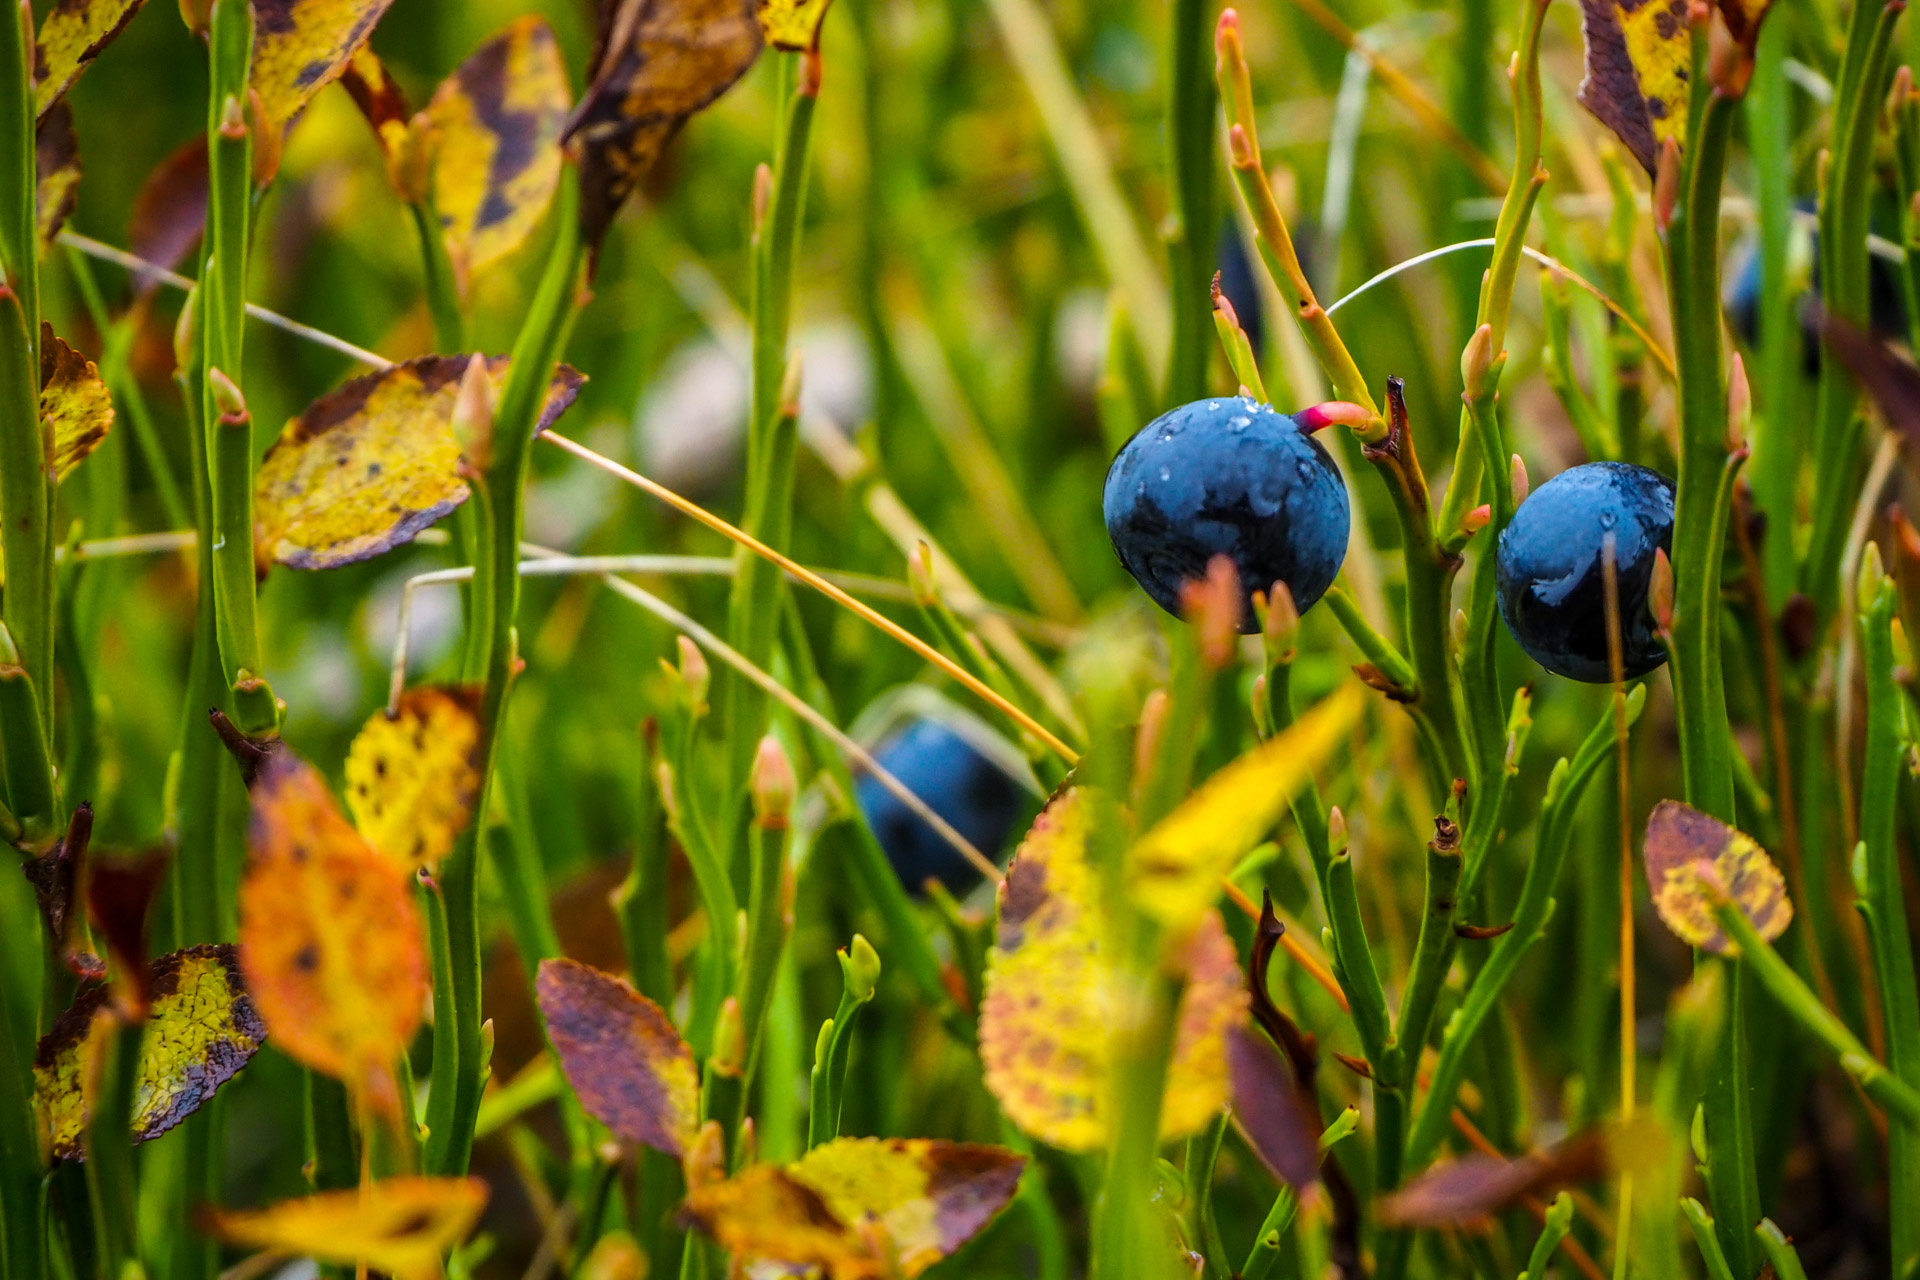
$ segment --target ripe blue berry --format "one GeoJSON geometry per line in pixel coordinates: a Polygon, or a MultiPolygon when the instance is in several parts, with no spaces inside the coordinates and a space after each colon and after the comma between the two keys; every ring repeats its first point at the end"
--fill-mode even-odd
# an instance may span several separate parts
{"type": "Polygon", "coordinates": [[[1524,651],[1552,672],[1589,683],[1611,681],[1602,548],[1608,534],[1613,536],[1620,611],[1624,676],[1632,679],[1658,668],[1666,659],[1647,602],[1656,549],[1671,552],[1674,500],[1674,483],[1651,468],[1617,462],[1598,462],[1570,468],[1533,491],[1499,537],[1496,577],[1500,612],[1509,630],[1524,651]]]}
{"type": "MultiPolygon", "coordinates": [[[[872,751],[877,761],[990,859],[998,856],[1017,822],[1029,807],[1025,788],[999,764],[954,729],[933,719],[918,719],[893,732],[872,751]]],[[[860,774],[855,783],[857,803],[901,883],[917,895],[928,879],[937,879],[951,892],[960,893],[979,879],[979,872],[943,837],[870,774],[860,774]]]]}
{"type": "Polygon", "coordinates": [[[1350,524],[1348,496],[1340,473],[1301,415],[1287,416],[1248,397],[1222,397],[1189,403],[1164,414],[1132,437],[1113,460],[1105,481],[1103,508],[1109,538],[1121,562],[1157,604],[1177,615],[1183,583],[1204,577],[1209,559],[1223,553],[1233,560],[1248,601],[1239,629],[1246,634],[1259,630],[1250,594],[1284,580],[1302,613],[1318,600],[1335,578],[1345,556],[1350,524]]]}

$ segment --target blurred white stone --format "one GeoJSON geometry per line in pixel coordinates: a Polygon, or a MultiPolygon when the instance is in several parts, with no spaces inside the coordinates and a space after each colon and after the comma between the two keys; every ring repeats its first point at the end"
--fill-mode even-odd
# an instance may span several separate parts
{"type": "Polygon", "coordinates": [[[1056,312],[1053,330],[1055,357],[1064,383],[1075,392],[1092,393],[1105,371],[1109,322],[1107,299],[1102,291],[1090,288],[1076,289],[1063,298],[1056,312]]]}

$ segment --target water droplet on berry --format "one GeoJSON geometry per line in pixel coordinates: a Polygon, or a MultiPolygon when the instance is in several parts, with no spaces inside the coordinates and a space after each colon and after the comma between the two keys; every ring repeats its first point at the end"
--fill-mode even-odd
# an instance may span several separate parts
{"type": "Polygon", "coordinates": [[[1244,431],[1247,427],[1251,425],[1251,418],[1243,415],[1233,417],[1230,422],[1230,429],[1236,433],[1244,431]]]}
{"type": "Polygon", "coordinates": [[[1303,459],[1296,462],[1296,470],[1302,480],[1309,481],[1314,479],[1316,472],[1316,468],[1313,462],[1303,459]]]}
{"type": "Polygon", "coordinates": [[[1162,467],[1159,473],[1161,481],[1165,482],[1170,480],[1170,468],[1162,467]]]}
{"type": "Polygon", "coordinates": [[[1610,511],[1602,511],[1599,516],[1601,527],[1609,529],[1613,528],[1616,522],[1616,516],[1614,512],[1610,511]]]}
{"type": "Polygon", "coordinates": [[[1219,410],[1219,403],[1216,401],[1209,401],[1208,406],[1209,411],[1216,412],[1219,410]]]}

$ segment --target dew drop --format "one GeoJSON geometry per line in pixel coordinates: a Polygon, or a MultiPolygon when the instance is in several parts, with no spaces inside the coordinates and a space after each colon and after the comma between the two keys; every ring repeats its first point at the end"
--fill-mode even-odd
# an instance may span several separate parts
{"type": "Polygon", "coordinates": [[[1162,467],[1159,473],[1161,481],[1165,482],[1170,480],[1170,468],[1162,467]]]}
{"type": "Polygon", "coordinates": [[[1310,481],[1315,478],[1316,468],[1312,462],[1303,459],[1296,462],[1296,469],[1299,476],[1304,480],[1310,481]]]}
{"type": "Polygon", "coordinates": [[[1616,522],[1616,515],[1611,511],[1603,511],[1600,515],[1600,522],[1602,527],[1608,529],[1613,528],[1616,522]]]}
{"type": "Polygon", "coordinates": [[[1213,412],[1217,412],[1220,407],[1218,401],[1210,401],[1208,405],[1209,411],[1213,412]]]}
{"type": "Polygon", "coordinates": [[[1244,431],[1247,427],[1251,425],[1251,419],[1246,416],[1235,416],[1230,422],[1230,429],[1236,433],[1244,431]]]}

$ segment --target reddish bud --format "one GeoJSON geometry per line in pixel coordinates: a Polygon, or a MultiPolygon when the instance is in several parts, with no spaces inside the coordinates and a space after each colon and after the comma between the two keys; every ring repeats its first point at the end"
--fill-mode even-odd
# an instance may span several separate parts
{"type": "Polygon", "coordinates": [[[1475,534],[1488,525],[1491,519],[1491,506],[1487,504],[1481,504],[1467,513],[1462,520],[1462,529],[1469,535],[1475,534]]]}
{"type": "Polygon", "coordinates": [[[1185,583],[1182,592],[1182,614],[1197,629],[1201,659],[1210,670],[1220,670],[1230,663],[1233,657],[1245,602],[1234,563],[1230,557],[1220,554],[1209,559],[1205,579],[1185,583]]]}
{"type": "Polygon", "coordinates": [[[1674,609],[1674,577],[1670,561],[1664,550],[1656,548],[1654,562],[1648,589],[1648,605],[1659,632],[1664,635],[1670,631],[1674,609]]]}
{"type": "Polygon", "coordinates": [[[1657,227],[1663,232],[1671,225],[1679,194],[1680,166],[1680,144],[1674,137],[1668,137],[1662,141],[1657,158],[1652,197],[1652,205],[1657,227]]]}
{"type": "Polygon", "coordinates": [[[1363,406],[1344,401],[1329,401],[1307,407],[1293,416],[1301,429],[1310,433],[1335,424],[1356,428],[1362,428],[1374,418],[1363,406]]]}
{"type": "Polygon", "coordinates": [[[1530,491],[1530,480],[1523,460],[1517,453],[1510,456],[1510,484],[1515,504],[1524,502],[1530,491]]]}
{"type": "Polygon", "coordinates": [[[787,826],[797,787],[794,771],[786,753],[774,736],[768,735],[761,739],[751,770],[749,785],[756,825],[766,830],[784,830],[787,826]]]}

